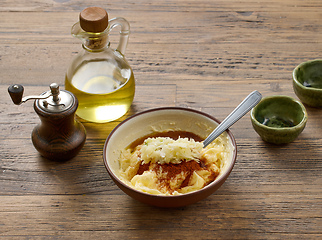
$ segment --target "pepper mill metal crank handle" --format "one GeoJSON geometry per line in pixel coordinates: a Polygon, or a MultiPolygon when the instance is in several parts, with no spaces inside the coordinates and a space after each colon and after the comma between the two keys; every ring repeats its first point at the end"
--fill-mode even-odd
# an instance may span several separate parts
{"type": "Polygon", "coordinates": [[[23,96],[24,88],[22,85],[18,84],[14,84],[10,86],[9,85],[8,91],[11,98],[14,104],[19,105],[26,102],[26,101],[31,100],[42,99],[46,99],[50,97],[51,96],[53,96],[53,101],[57,104],[58,104],[60,100],[59,95],[59,86],[57,83],[53,83],[51,84],[50,85],[50,90],[52,91],[49,91],[42,95],[32,95],[24,97],[21,96],[23,96]]]}

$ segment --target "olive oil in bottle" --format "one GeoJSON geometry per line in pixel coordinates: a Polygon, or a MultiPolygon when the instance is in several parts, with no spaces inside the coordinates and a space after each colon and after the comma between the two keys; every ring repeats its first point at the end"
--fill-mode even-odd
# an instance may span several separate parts
{"type": "Polygon", "coordinates": [[[106,61],[92,61],[90,62],[84,62],[75,73],[71,79],[66,78],[65,85],[66,90],[73,92],[79,101],[79,107],[78,105],[77,115],[82,118],[89,121],[98,123],[112,121],[121,117],[127,112],[131,105],[134,97],[135,85],[133,73],[129,70],[124,69],[120,70],[114,65],[106,61]],[[113,75],[108,74],[112,71],[113,75]]]}

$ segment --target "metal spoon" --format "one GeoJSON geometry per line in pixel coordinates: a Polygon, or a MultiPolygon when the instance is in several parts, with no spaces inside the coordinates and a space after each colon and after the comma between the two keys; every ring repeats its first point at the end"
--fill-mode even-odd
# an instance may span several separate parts
{"type": "Polygon", "coordinates": [[[222,133],[236,122],[254,107],[258,104],[262,97],[262,96],[259,92],[255,90],[246,97],[231,113],[227,116],[203,142],[204,148],[208,145],[213,141],[222,133]]]}

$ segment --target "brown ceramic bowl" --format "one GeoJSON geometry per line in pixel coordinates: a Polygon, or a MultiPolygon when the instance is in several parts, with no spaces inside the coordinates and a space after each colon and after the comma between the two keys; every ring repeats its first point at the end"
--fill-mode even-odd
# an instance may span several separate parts
{"type": "Polygon", "coordinates": [[[118,158],[120,151],[126,148],[138,138],[143,137],[156,131],[179,130],[191,132],[196,134],[205,139],[220,122],[215,118],[202,112],[191,109],[175,107],[168,107],[164,108],[158,108],[145,111],[132,116],[120,123],[110,134],[106,140],[103,153],[104,163],[109,174],[118,187],[124,192],[133,198],[144,203],[160,207],[180,207],[197,202],[207,197],[213,193],[225,182],[232,170],[236,160],[237,153],[236,142],[231,132],[228,130],[223,134],[228,134],[229,139],[232,146],[231,159],[227,160],[226,164],[217,178],[211,183],[200,190],[180,195],[171,196],[153,195],[136,190],[126,184],[118,178],[119,165],[118,158]]]}

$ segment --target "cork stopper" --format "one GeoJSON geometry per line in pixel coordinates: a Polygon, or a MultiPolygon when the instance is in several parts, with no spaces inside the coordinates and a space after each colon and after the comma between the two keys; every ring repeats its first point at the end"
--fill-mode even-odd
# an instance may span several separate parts
{"type": "Polygon", "coordinates": [[[96,33],[102,32],[107,28],[108,24],[108,16],[107,12],[103,9],[99,7],[91,7],[84,9],[80,14],[80,25],[83,30],[87,32],[91,32],[96,33]]]}

